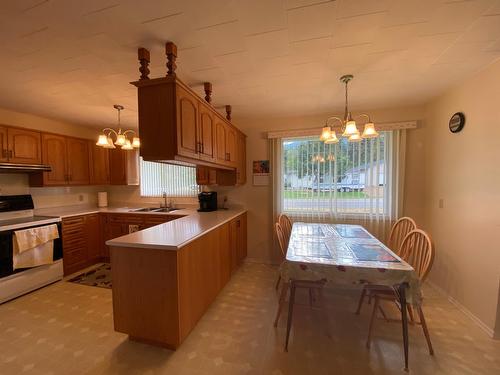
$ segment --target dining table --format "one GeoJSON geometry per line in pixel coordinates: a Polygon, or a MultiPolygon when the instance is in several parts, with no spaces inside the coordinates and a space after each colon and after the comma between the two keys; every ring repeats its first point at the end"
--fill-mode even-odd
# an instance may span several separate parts
{"type": "MultiPolygon", "coordinates": [[[[403,339],[405,370],[408,370],[408,348],[409,344],[408,331],[407,303],[417,305],[421,303],[421,294],[420,281],[412,266],[407,263],[360,225],[295,222],[292,227],[285,260],[280,267],[280,274],[283,281],[291,288],[297,283],[305,281],[318,282],[323,282],[326,287],[362,288],[367,285],[393,288],[396,292],[400,305],[403,339]]],[[[290,310],[292,302],[290,301],[285,348],[287,348],[291,325],[292,315],[290,310]]]]}

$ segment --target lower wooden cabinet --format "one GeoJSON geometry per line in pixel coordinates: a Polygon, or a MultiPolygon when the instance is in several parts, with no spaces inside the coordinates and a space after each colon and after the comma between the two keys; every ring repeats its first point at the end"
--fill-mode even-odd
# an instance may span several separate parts
{"type": "Polygon", "coordinates": [[[98,213],[97,214],[85,215],[62,219],[63,266],[64,266],[64,275],[68,275],[91,265],[98,261],[101,255],[100,246],[101,241],[99,219],[98,213]]]}
{"type": "Polygon", "coordinates": [[[231,262],[231,272],[234,272],[243,262],[247,255],[247,217],[245,213],[232,220],[229,225],[230,231],[230,248],[231,252],[230,256],[231,262]]]}

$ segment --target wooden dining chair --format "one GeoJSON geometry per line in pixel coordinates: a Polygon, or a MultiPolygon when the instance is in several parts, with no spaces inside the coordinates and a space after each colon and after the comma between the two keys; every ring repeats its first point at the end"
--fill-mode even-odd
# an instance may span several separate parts
{"type": "Polygon", "coordinates": [[[288,243],[290,239],[292,228],[292,223],[290,219],[287,215],[282,213],[278,217],[278,221],[277,221],[280,225],[286,240],[286,245],[285,250],[288,246],[288,243]]]}
{"type": "Polygon", "coordinates": [[[401,246],[407,234],[416,229],[417,229],[417,225],[413,219],[409,217],[402,217],[396,221],[392,227],[388,238],[387,245],[392,251],[400,256],[401,246]]]}
{"type": "MultiPolygon", "coordinates": [[[[427,233],[418,229],[416,229],[407,234],[401,245],[401,258],[413,267],[422,284],[425,280],[432,266],[434,260],[435,252],[432,242],[427,233]]],[[[404,306],[400,306],[397,302],[399,298],[394,288],[387,287],[383,288],[372,289],[371,293],[374,299],[374,303],[370,321],[367,341],[366,345],[369,349],[371,340],[374,322],[381,300],[395,301],[399,309],[407,308],[411,318],[413,314],[411,305],[404,306]]],[[[429,332],[421,305],[417,307],[420,323],[427,342],[430,356],[434,354],[429,332]]]]}
{"type": "MultiPolygon", "coordinates": [[[[387,245],[392,251],[398,255],[400,255],[401,246],[405,237],[409,233],[413,230],[417,229],[417,225],[413,219],[409,217],[402,217],[396,221],[391,228],[391,230],[388,238],[387,245]]],[[[369,305],[371,302],[370,287],[365,286],[362,291],[358,302],[358,306],[356,310],[356,314],[360,313],[365,297],[368,296],[369,298],[369,305]]],[[[381,313],[384,315],[383,309],[380,309],[381,313]]]]}
{"type": "MultiPolygon", "coordinates": [[[[281,252],[282,258],[284,261],[286,257],[286,253],[288,246],[289,239],[287,240],[284,233],[282,228],[279,222],[278,222],[276,223],[275,224],[275,232],[278,239],[279,247],[281,252]]],[[[276,291],[278,289],[281,279],[281,275],[282,274],[278,273],[278,278],[275,287],[276,291]]]]}

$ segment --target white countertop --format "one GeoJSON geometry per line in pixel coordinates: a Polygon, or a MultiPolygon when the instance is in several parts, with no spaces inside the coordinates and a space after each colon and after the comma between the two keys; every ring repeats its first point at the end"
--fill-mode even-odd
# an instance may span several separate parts
{"type": "Polygon", "coordinates": [[[156,215],[181,216],[180,218],[133,233],[129,234],[107,241],[106,244],[110,246],[146,248],[170,250],[177,250],[199,237],[240,215],[248,210],[240,208],[233,208],[225,210],[219,210],[211,212],[199,212],[193,208],[182,208],[168,213],[150,212],[131,212],[131,210],[145,206],[115,207],[109,207],[103,208],[83,206],[72,206],[71,207],[47,208],[34,210],[37,215],[57,216],[62,218],[97,213],[116,213],[156,215]]]}

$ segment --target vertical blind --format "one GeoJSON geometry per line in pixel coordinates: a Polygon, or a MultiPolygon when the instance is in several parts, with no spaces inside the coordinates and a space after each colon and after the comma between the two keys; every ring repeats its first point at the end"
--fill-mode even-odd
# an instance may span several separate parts
{"type": "Polygon", "coordinates": [[[281,139],[281,177],[280,201],[281,211],[299,220],[308,221],[348,221],[357,219],[374,220],[385,220],[391,217],[392,193],[392,132],[381,132],[380,136],[374,139],[365,139],[358,143],[349,142],[343,137],[338,144],[325,144],[316,137],[281,139]]]}
{"type": "Polygon", "coordinates": [[[199,191],[199,187],[196,183],[196,169],[192,167],[145,161],[140,157],[140,190],[141,196],[148,197],[160,197],[164,193],[171,197],[195,197],[199,191]]]}

